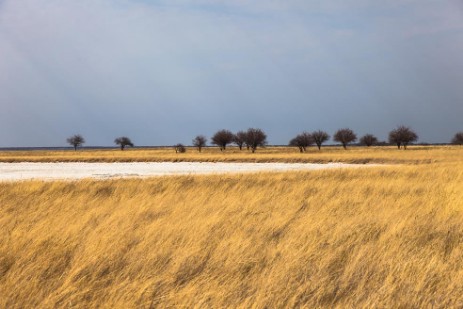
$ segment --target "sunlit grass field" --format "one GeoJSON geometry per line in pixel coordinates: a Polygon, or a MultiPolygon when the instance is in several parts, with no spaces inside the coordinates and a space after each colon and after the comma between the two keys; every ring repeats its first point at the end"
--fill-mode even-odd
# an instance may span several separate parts
{"type": "MultiPolygon", "coordinates": [[[[320,171],[234,175],[184,176],[101,181],[51,182],[32,181],[0,183],[0,308],[152,308],[156,307],[271,308],[293,307],[320,308],[461,308],[463,304],[463,147],[412,147],[408,150],[351,148],[347,151],[334,148],[302,154],[269,148],[253,155],[234,151],[224,154],[210,152],[178,154],[161,150],[111,151],[93,152],[101,160],[116,161],[116,154],[131,160],[157,160],[181,158],[194,161],[203,156],[209,160],[259,160],[327,162],[332,161],[361,162],[398,162],[403,164],[365,169],[344,169],[320,171]]],[[[91,160],[91,151],[77,152],[18,154],[1,153],[2,161],[6,158],[55,158],[57,162],[74,156],[91,160]]]]}
{"type": "Polygon", "coordinates": [[[110,149],[96,150],[92,149],[68,150],[2,151],[0,151],[0,162],[133,162],[160,162],[164,161],[175,162],[203,161],[208,162],[307,162],[321,163],[334,162],[359,163],[426,163],[457,160],[461,155],[463,146],[410,146],[408,150],[400,151],[395,147],[357,147],[353,146],[345,150],[340,147],[323,147],[320,151],[315,147],[310,147],[307,153],[300,153],[296,147],[273,147],[259,148],[254,154],[244,149],[240,151],[237,147],[227,147],[226,151],[222,152],[216,147],[206,147],[199,153],[194,147],[188,147],[186,153],[175,153],[174,147],[150,148],[129,148],[123,151],[116,149],[110,149]]]}

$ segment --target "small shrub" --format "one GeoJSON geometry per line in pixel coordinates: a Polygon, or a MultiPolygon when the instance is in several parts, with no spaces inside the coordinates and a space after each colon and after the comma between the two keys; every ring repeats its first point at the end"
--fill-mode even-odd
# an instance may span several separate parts
{"type": "Polygon", "coordinates": [[[186,149],[184,145],[180,143],[178,145],[177,143],[174,147],[176,153],[185,153],[186,151],[186,149]]]}

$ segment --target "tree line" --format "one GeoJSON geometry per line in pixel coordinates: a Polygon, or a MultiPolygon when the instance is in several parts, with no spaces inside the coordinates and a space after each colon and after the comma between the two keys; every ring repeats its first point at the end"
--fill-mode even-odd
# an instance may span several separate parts
{"type": "MultiPolygon", "coordinates": [[[[79,134],[77,134],[70,137],[66,140],[68,144],[72,146],[77,151],[77,147],[82,147],[85,142],[85,140],[83,136],[79,134]]],[[[130,138],[123,136],[124,137],[119,137],[114,140],[114,143],[119,146],[121,150],[124,150],[127,146],[134,147],[134,145],[130,138]]]]}
{"type": "MultiPolygon", "coordinates": [[[[319,130],[311,133],[307,132],[303,132],[292,139],[289,144],[291,146],[299,147],[300,152],[305,152],[307,147],[316,144],[320,151],[322,144],[330,139],[330,135],[326,132],[319,130]]],[[[407,145],[418,140],[418,136],[411,128],[404,126],[400,126],[389,133],[389,143],[396,145],[399,150],[402,146],[406,150],[407,145]]],[[[357,136],[350,128],[344,128],[336,131],[333,137],[333,141],[340,143],[345,150],[349,144],[357,141],[357,136]]],[[[379,144],[378,138],[372,134],[366,134],[359,139],[360,144],[368,147],[379,144]]]]}
{"type": "MultiPolygon", "coordinates": [[[[226,150],[228,145],[235,144],[241,151],[244,147],[254,153],[258,147],[263,147],[267,145],[267,135],[262,129],[254,128],[250,128],[247,130],[234,133],[228,130],[224,129],[217,131],[211,138],[211,144],[219,147],[222,152],[226,150]]],[[[298,148],[301,153],[306,152],[308,147],[315,145],[321,150],[322,145],[330,140],[331,136],[327,132],[320,130],[310,132],[305,131],[297,135],[289,141],[288,145],[298,148]]],[[[379,142],[378,138],[372,134],[365,134],[359,140],[356,134],[350,128],[343,128],[336,131],[333,135],[332,140],[341,144],[345,150],[349,144],[355,143],[358,140],[360,145],[369,147],[375,145],[385,144],[385,142],[379,142]]],[[[395,145],[400,149],[406,149],[408,145],[417,141],[418,137],[417,132],[406,126],[399,126],[388,133],[388,143],[395,145]]],[[[85,140],[80,134],[76,134],[67,139],[67,143],[71,145],[76,150],[84,144],[85,140]]],[[[197,148],[200,153],[207,144],[208,140],[204,135],[198,135],[192,141],[192,145],[197,148]]],[[[123,136],[115,139],[114,142],[122,150],[129,146],[134,148],[134,145],[130,138],[123,136]]],[[[452,144],[463,145],[463,131],[455,134],[451,141],[452,144]]],[[[186,148],[182,143],[174,145],[175,152],[180,153],[186,152],[186,148]]]]}

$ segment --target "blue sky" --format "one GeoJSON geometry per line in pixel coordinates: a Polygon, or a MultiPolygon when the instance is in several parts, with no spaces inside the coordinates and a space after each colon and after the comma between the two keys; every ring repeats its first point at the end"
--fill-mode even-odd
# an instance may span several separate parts
{"type": "Polygon", "coordinates": [[[2,0],[0,4],[0,147],[21,146],[62,146],[69,135],[79,132],[86,137],[88,145],[111,145],[115,137],[126,134],[138,145],[170,145],[180,142],[188,144],[197,133],[210,136],[218,129],[226,128],[235,131],[253,126],[266,130],[271,144],[286,144],[291,137],[304,130],[323,129],[332,134],[337,128],[350,127],[360,135],[371,132],[383,140],[392,128],[404,124],[415,128],[423,142],[445,142],[463,128],[463,7],[460,1],[389,0],[374,4],[370,1],[316,1],[288,0],[284,1],[204,0],[141,1],[113,0],[2,0]]]}

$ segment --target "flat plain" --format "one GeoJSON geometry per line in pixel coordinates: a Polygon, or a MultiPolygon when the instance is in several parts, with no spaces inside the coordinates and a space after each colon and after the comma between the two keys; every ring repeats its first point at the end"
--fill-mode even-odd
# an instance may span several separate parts
{"type": "Polygon", "coordinates": [[[174,147],[141,148],[127,149],[123,151],[116,149],[81,149],[77,151],[71,150],[43,150],[21,151],[0,151],[0,162],[250,162],[263,163],[267,162],[306,163],[323,163],[332,162],[355,163],[428,163],[446,160],[456,160],[461,154],[461,147],[456,146],[414,146],[409,149],[413,151],[397,151],[397,147],[350,147],[346,152],[340,147],[322,147],[320,151],[315,147],[310,147],[308,152],[302,154],[294,147],[273,147],[259,148],[255,153],[245,150],[240,150],[236,147],[227,147],[226,151],[221,152],[217,147],[206,147],[199,153],[194,147],[188,147],[186,153],[175,153],[174,147]]]}
{"type": "Polygon", "coordinates": [[[345,169],[228,175],[177,176],[140,179],[61,181],[28,181],[0,183],[0,307],[11,308],[85,308],[219,307],[266,308],[270,307],[345,308],[460,308],[463,303],[463,146],[414,146],[405,151],[389,147],[366,148],[352,147],[347,150],[331,147],[302,154],[290,148],[266,148],[254,154],[230,148],[225,154],[211,148],[200,154],[191,149],[185,154],[177,154],[171,149],[79,151],[0,152],[0,162],[158,162],[162,161],[253,162],[307,162],[392,163],[396,165],[363,169],[345,169]]]}

